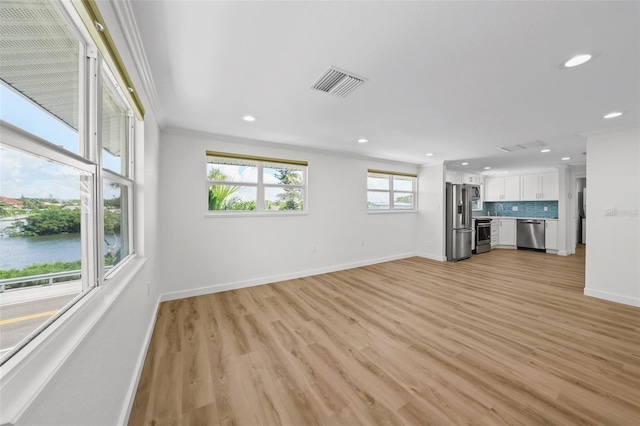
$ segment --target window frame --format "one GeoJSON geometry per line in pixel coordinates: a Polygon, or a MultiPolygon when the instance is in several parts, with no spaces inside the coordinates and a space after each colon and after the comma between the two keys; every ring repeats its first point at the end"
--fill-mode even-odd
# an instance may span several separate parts
{"type": "Polygon", "coordinates": [[[368,213],[375,214],[402,213],[414,213],[418,211],[418,202],[417,198],[418,194],[418,186],[417,174],[373,169],[368,169],[366,182],[366,208],[368,213]],[[383,209],[376,209],[369,206],[368,196],[369,192],[384,194],[388,192],[388,202],[389,208],[383,209]],[[395,208],[395,194],[403,194],[412,195],[413,199],[413,207],[409,209],[395,208]],[[394,180],[396,177],[411,178],[412,186],[412,191],[394,189],[394,180]],[[369,188],[368,181],[369,177],[385,178],[388,179],[388,189],[383,189],[369,188]]]}
{"type": "Polygon", "coordinates": [[[267,216],[290,215],[304,215],[308,214],[308,161],[302,161],[265,157],[219,152],[207,151],[205,165],[205,217],[236,216],[267,216]],[[210,210],[207,202],[209,189],[211,185],[234,186],[238,186],[256,188],[256,210],[210,210]],[[241,160],[252,161],[256,162],[257,174],[257,182],[221,181],[210,180],[208,177],[207,164],[217,164],[209,161],[209,157],[217,157],[241,160]],[[267,188],[292,188],[301,190],[303,199],[303,208],[299,210],[273,210],[264,208],[265,200],[265,192],[267,188]],[[264,172],[265,164],[272,164],[293,165],[303,167],[303,185],[268,183],[264,183],[264,172]]]}
{"type": "MultiPolygon", "coordinates": [[[[0,367],[16,368],[31,357],[43,343],[43,336],[51,336],[58,327],[64,327],[73,316],[69,311],[75,312],[80,303],[97,288],[108,284],[109,280],[126,276],[122,271],[137,255],[135,211],[136,211],[135,144],[137,123],[142,123],[144,110],[130,85],[124,91],[118,81],[123,81],[121,58],[117,57],[115,70],[114,59],[109,56],[118,53],[114,45],[96,40],[92,20],[89,24],[85,18],[87,11],[78,5],[58,0],[50,0],[51,5],[65,22],[79,43],[78,116],[78,153],[70,151],[10,123],[0,120],[3,137],[1,143],[9,148],[87,172],[92,176],[91,200],[87,218],[83,218],[81,226],[82,280],[82,291],[55,314],[27,335],[18,344],[0,357],[0,367]],[[126,187],[128,242],[129,252],[107,273],[104,269],[104,213],[103,183],[105,178],[126,187]],[[102,84],[109,84],[127,110],[125,137],[126,155],[125,176],[102,167],[102,135],[100,131],[102,107],[102,84]]],[[[41,105],[29,100],[36,107],[42,109],[41,105]]],[[[124,80],[129,83],[129,76],[125,75],[124,80]]],[[[90,3],[83,0],[84,7],[90,3]]],[[[10,90],[16,90],[7,84],[10,90]]]]}
{"type": "Polygon", "coordinates": [[[113,73],[104,59],[99,55],[96,90],[96,124],[98,140],[95,146],[98,163],[100,164],[100,182],[96,183],[99,196],[98,214],[100,218],[98,229],[100,241],[104,241],[104,204],[103,183],[105,179],[118,184],[127,188],[126,204],[127,208],[127,242],[130,252],[108,271],[105,270],[104,257],[104,250],[99,251],[98,268],[99,283],[103,283],[115,276],[128,261],[136,255],[135,226],[134,219],[135,201],[135,160],[134,156],[135,130],[135,121],[133,108],[129,101],[124,94],[113,73]],[[114,95],[118,96],[127,111],[125,123],[125,139],[124,143],[125,157],[124,170],[120,173],[104,167],[103,163],[102,124],[101,116],[103,101],[103,88],[105,84],[109,85],[114,95]]]}

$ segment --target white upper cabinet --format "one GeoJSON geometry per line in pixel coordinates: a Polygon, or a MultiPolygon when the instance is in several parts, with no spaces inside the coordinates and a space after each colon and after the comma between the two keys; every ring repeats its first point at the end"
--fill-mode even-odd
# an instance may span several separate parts
{"type": "Polygon", "coordinates": [[[451,171],[447,171],[446,174],[446,182],[447,182],[455,184],[462,184],[464,179],[463,174],[458,172],[451,171]]]}
{"type": "Polygon", "coordinates": [[[538,185],[539,178],[539,174],[534,174],[530,175],[521,175],[521,194],[522,200],[537,200],[539,192],[538,190],[539,184],[538,185]]]}
{"type": "Polygon", "coordinates": [[[559,184],[558,173],[554,172],[550,172],[546,173],[525,175],[520,176],[521,186],[521,200],[525,201],[558,200],[559,196],[559,184]]]}
{"type": "Polygon", "coordinates": [[[520,201],[520,176],[508,176],[506,177],[486,177],[484,184],[485,194],[484,201],[520,201]]]}
{"type": "Polygon", "coordinates": [[[463,177],[463,183],[469,184],[480,185],[481,185],[482,181],[482,179],[480,175],[470,174],[464,174],[463,177]]]}
{"type": "Polygon", "coordinates": [[[551,172],[547,173],[540,174],[540,186],[541,200],[559,200],[559,177],[557,172],[551,172]]]}

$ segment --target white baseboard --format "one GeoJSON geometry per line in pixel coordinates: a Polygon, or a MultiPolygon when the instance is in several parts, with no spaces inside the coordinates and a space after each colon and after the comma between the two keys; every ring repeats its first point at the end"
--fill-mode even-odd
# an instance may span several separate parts
{"type": "Polygon", "coordinates": [[[597,290],[590,289],[584,288],[584,295],[605,300],[638,307],[640,307],[640,298],[635,298],[623,295],[597,290]]]}
{"type": "Polygon", "coordinates": [[[372,259],[310,270],[300,271],[292,273],[254,279],[229,283],[223,283],[204,286],[192,289],[161,294],[160,302],[168,301],[214,293],[256,286],[283,281],[317,275],[371,265],[391,261],[408,258],[416,256],[415,252],[382,258],[372,259]]]}
{"type": "Polygon", "coordinates": [[[123,425],[128,424],[129,419],[142,373],[148,350],[154,331],[157,318],[157,314],[160,301],[160,297],[158,297],[156,303],[154,314],[148,326],[138,357],[134,371],[136,375],[132,381],[128,390],[127,391],[127,405],[124,407],[118,424],[123,425]]]}
{"type": "Polygon", "coordinates": [[[444,262],[447,260],[445,256],[437,255],[423,252],[419,252],[418,254],[417,252],[417,256],[428,259],[438,261],[444,262]]]}

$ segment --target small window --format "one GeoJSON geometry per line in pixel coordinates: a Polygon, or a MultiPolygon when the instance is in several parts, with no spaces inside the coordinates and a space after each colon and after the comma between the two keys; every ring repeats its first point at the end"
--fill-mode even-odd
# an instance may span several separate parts
{"type": "Polygon", "coordinates": [[[372,170],[368,170],[367,183],[367,206],[369,211],[416,211],[416,186],[417,176],[413,174],[409,174],[372,170]]]}
{"type": "Polygon", "coordinates": [[[306,211],[306,182],[307,162],[257,157],[246,157],[233,154],[219,153],[207,153],[207,181],[208,207],[209,211],[261,212],[306,211]]]}

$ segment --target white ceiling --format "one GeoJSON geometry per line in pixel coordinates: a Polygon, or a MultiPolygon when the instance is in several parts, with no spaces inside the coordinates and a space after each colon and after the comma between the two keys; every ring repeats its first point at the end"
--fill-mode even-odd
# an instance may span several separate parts
{"type": "Polygon", "coordinates": [[[130,0],[160,105],[158,113],[167,127],[329,150],[418,164],[447,160],[455,168],[482,171],[488,165],[493,171],[585,163],[585,139],[579,134],[640,124],[640,2],[330,2],[152,1],[130,0]],[[343,100],[309,88],[330,64],[369,79],[343,100]],[[552,151],[543,155],[537,148],[505,154],[496,148],[537,141],[544,141],[552,151]],[[598,57],[579,68],[561,69],[560,65],[576,54],[588,52],[598,57]],[[605,120],[602,115],[615,110],[627,111],[621,118],[605,120]],[[253,124],[241,120],[247,113],[259,117],[253,124]],[[356,143],[360,137],[370,140],[365,144],[356,143]],[[570,155],[570,162],[559,160],[570,155]]]}

